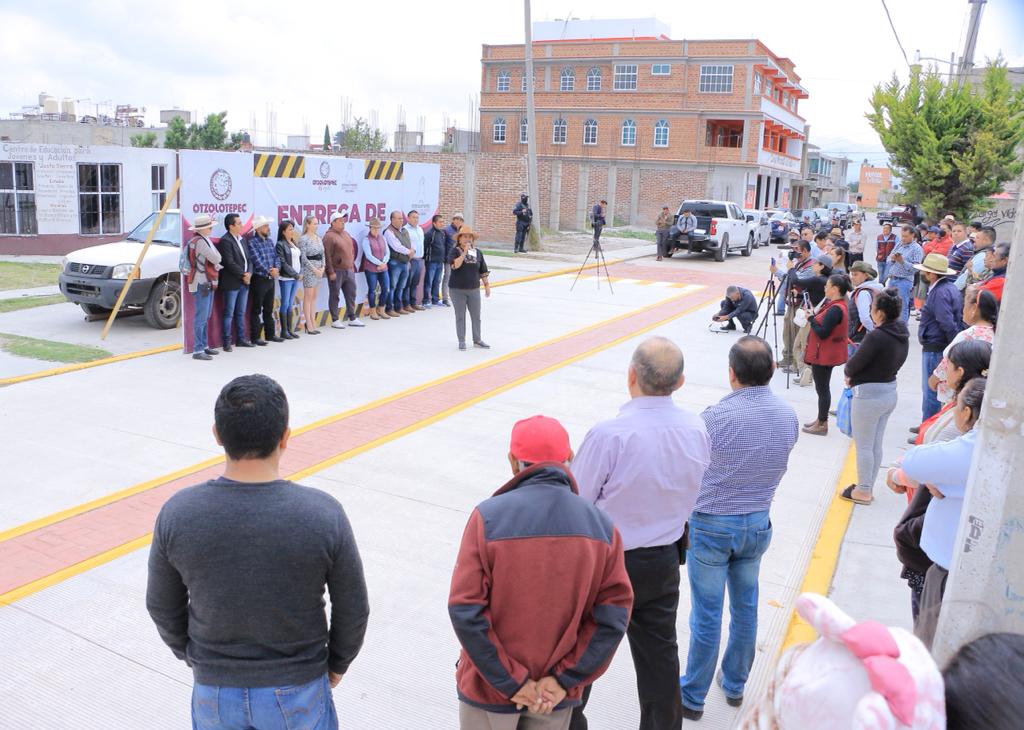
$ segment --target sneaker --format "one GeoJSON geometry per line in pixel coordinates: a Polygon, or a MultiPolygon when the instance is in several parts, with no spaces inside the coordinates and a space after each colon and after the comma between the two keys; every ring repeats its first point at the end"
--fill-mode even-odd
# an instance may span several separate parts
{"type": "Polygon", "coordinates": [[[233,347],[230,342],[226,342],[223,346],[223,351],[226,352],[231,352],[233,351],[233,347]]]}
{"type": "Polygon", "coordinates": [[[336,329],[345,329],[346,326],[344,322],[340,320],[336,320],[331,324],[331,328],[336,329]]]}
{"type": "Polygon", "coordinates": [[[483,349],[490,349],[490,345],[482,341],[475,341],[474,344],[475,347],[483,349]]]}
{"type": "Polygon", "coordinates": [[[467,350],[467,346],[465,342],[460,342],[458,346],[459,351],[463,351],[467,350]]]}
{"type": "Polygon", "coordinates": [[[428,302],[429,303],[424,304],[422,308],[425,309],[431,309],[433,306],[433,304],[428,302]]]}
{"type": "Polygon", "coordinates": [[[217,355],[219,354],[219,350],[212,348],[207,348],[204,350],[207,355],[217,355]]]}
{"type": "Polygon", "coordinates": [[[441,304],[445,307],[450,307],[452,306],[450,302],[451,301],[445,300],[441,304]]]}
{"type": "Polygon", "coordinates": [[[192,355],[192,359],[201,360],[211,360],[214,358],[205,352],[197,352],[192,355]]]}
{"type": "MultiPolygon", "coordinates": [[[[427,307],[425,307],[421,305],[413,305],[413,310],[419,311],[423,311],[427,307]]],[[[430,304],[426,305],[429,306],[429,305],[430,304]]]]}
{"type": "Polygon", "coordinates": [[[365,323],[359,319],[349,320],[348,325],[350,327],[364,327],[365,323]]]}
{"type": "Polygon", "coordinates": [[[253,343],[247,340],[241,340],[234,346],[245,348],[250,348],[255,346],[253,343]]]}

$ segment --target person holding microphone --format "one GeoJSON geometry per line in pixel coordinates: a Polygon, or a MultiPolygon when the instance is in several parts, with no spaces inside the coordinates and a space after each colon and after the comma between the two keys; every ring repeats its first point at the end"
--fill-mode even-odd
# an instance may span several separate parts
{"type": "Polygon", "coordinates": [[[474,347],[489,349],[489,345],[482,341],[480,313],[481,309],[480,286],[482,281],[486,297],[490,297],[489,273],[483,252],[475,247],[476,235],[469,226],[464,225],[456,235],[456,245],[448,255],[452,270],[450,285],[451,296],[455,311],[457,336],[460,350],[467,350],[465,338],[466,331],[465,318],[467,307],[470,314],[474,347]]]}

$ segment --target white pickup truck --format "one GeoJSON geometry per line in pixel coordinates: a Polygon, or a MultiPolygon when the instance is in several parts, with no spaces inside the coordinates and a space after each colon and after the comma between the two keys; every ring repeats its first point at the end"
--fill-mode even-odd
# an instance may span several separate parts
{"type": "MultiPolygon", "coordinates": [[[[65,257],[59,277],[59,287],[66,299],[81,306],[87,315],[105,315],[112,310],[136,261],[157,214],[152,213],[121,241],[74,250],[65,257]]],[[[154,328],[168,329],[176,326],[181,315],[181,299],[180,276],[178,268],[182,236],[179,210],[167,211],[140,268],[139,278],[133,281],[123,304],[124,309],[141,308],[148,324],[154,328]]]]}
{"type": "Polygon", "coordinates": [[[697,220],[696,231],[685,236],[679,233],[678,222],[672,229],[672,244],[669,253],[671,255],[673,247],[693,253],[713,253],[716,261],[723,262],[729,251],[739,251],[745,256],[750,256],[755,244],[754,226],[737,204],[726,201],[700,200],[688,200],[681,203],[676,218],[676,222],[688,209],[697,220]]]}

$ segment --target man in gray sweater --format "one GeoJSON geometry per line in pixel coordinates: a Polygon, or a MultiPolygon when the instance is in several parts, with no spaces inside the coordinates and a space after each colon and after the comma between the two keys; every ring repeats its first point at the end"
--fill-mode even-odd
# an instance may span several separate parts
{"type": "Polygon", "coordinates": [[[216,402],[214,435],[227,454],[223,477],[182,490],[165,503],[157,518],[150,557],[146,606],[165,644],[192,668],[195,681],[191,705],[195,727],[213,728],[301,726],[323,730],[339,727],[331,693],[361,649],[369,612],[361,560],[344,509],[330,494],[280,479],[279,465],[290,436],[287,399],[279,384],[264,375],[238,377],[223,388],[216,402]],[[331,599],[330,623],[325,615],[324,585],[331,599]]]}

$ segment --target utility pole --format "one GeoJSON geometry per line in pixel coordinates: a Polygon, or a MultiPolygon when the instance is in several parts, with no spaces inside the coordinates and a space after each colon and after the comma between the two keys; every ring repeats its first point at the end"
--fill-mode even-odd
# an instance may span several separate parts
{"type": "Polygon", "coordinates": [[[1024,632],[1024,513],[1024,492],[1019,488],[1024,470],[1024,384],[1019,377],[1019,350],[1014,346],[1024,339],[1024,193],[1018,202],[1007,278],[1001,305],[999,333],[988,379],[975,450],[952,561],[944,595],[933,654],[942,667],[961,646],[988,632],[1024,632]]]}
{"type": "Polygon", "coordinates": [[[968,30],[966,36],[964,50],[960,64],[959,72],[960,82],[964,81],[968,75],[972,72],[974,65],[973,61],[983,7],[987,0],[968,0],[971,6],[971,12],[968,30]]]}
{"type": "MultiPolygon", "coordinates": [[[[525,56],[526,99],[527,139],[528,158],[527,163],[527,186],[531,207],[534,211],[534,223],[530,227],[529,245],[531,250],[539,250],[540,237],[537,223],[540,219],[538,170],[536,146],[537,132],[534,99],[534,70],[532,44],[531,0],[524,0],[525,56]]],[[[513,126],[516,134],[519,130],[513,126]]]]}

